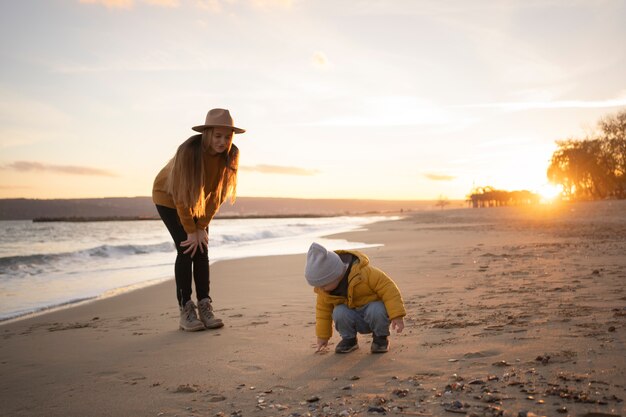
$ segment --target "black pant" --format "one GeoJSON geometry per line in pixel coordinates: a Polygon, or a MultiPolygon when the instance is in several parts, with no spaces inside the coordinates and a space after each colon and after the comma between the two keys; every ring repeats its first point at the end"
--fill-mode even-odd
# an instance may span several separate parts
{"type": "Polygon", "coordinates": [[[176,290],[179,306],[183,307],[191,299],[192,289],[192,270],[195,284],[197,300],[199,301],[205,298],[209,298],[210,275],[209,271],[208,248],[198,249],[193,257],[188,254],[183,253],[187,248],[180,246],[181,242],[187,239],[187,233],[184,229],[181,223],[176,210],[160,205],[156,205],[157,210],[174,241],[177,251],[177,255],[175,263],[175,272],[176,290]]]}

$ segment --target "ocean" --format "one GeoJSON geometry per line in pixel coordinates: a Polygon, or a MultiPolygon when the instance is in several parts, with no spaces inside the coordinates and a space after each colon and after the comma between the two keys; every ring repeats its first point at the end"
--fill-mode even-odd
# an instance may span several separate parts
{"type": "MultiPolygon", "coordinates": [[[[156,221],[117,221],[76,223],[64,222],[0,221],[0,321],[97,298],[110,296],[123,292],[172,279],[175,251],[171,238],[162,222],[156,221]]],[[[311,242],[316,241],[330,249],[364,248],[377,245],[321,237],[339,233],[357,230],[370,223],[397,218],[385,216],[342,216],[315,218],[214,219],[210,226],[209,257],[211,263],[222,260],[258,256],[306,253],[311,242]]]]}

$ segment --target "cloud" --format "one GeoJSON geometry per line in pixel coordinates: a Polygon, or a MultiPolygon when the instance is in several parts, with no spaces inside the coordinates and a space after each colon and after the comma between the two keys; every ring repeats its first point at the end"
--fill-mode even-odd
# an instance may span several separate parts
{"type": "Polygon", "coordinates": [[[313,123],[313,125],[324,126],[369,126],[373,127],[392,126],[429,126],[444,125],[449,126],[466,122],[461,115],[453,115],[449,108],[442,107],[427,100],[411,96],[371,96],[362,100],[356,105],[348,104],[343,112],[338,112],[330,117],[313,123]]]}
{"type": "Polygon", "coordinates": [[[59,173],[73,175],[103,176],[114,177],[117,175],[112,172],[96,168],[79,166],[65,165],[58,165],[46,164],[30,161],[17,161],[6,165],[2,168],[23,172],[28,172],[37,171],[59,173]]]}
{"type": "Polygon", "coordinates": [[[260,164],[255,166],[244,166],[240,167],[241,170],[248,171],[258,172],[266,174],[292,175],[301,176],[311,176],[316,175],[320,171],[306,169],[297,167],[281,166],[260,164]]]}
{"type": "Polygon", "coordinates": [[[250,3],[254,6],[260,8],[282,8],[289,9],[293,4],[293,0],[250,0],[250,3]]]}
{"type": "Polygon", "coordinates": [[[28,186],[22,186],[4,185],[0,185],[0,190],[12,190],[27,189],[31,189],[34,187],[28,186]]]}
{"type": "Polygon", "coordinates": [[[606,108],[626,106],[626,95],[617,98],[602,100],[573,100],[539,101],[502,102],[472,104],[459,106],[465,108],[492,108],[515,111],[523,110],[542,109],[582,108],[606,108]]]}
{"type": "Polygon", "coordinates": [[[164,7],[170,7],[174,8],[179,6],[179,0],[142,0],[146,3],[152,5],[164,7]]]}
{"type": "MultiPolygon", "coordinates": [[[[133,0],[79,0],[79,3],[86,4],[100,4],[108,8],[129,9],[133,7],[136,2],[133,0]]],[[[149,5],[163,7],[169,7],[171,8],[179,6],[179,0],[138,0],[141,2],[149,5]]]]}
{"type": "Polygon", "coordinates": [[[17,90],[0,87],[0,130],[2,142],[10,140],[12,135],[16,133],[15,129],[19,126],[22,131],[26,126],[35,130],[47,130],[64,128],[73,122],[73,118],[55,106],[34,96],[27,96],[17,90]],[[34,113],[37,117],[33,118],[34,113]]]}
{"type": "Polygon", "coordinates": [[[133,0],[79,0],[79,3],[84,4],[100,4],[108,8],[117,8],[128,9],[132,7],[134,2],[133,0]]]}
{"type": "MultiPolygon", "coordinates": [[[[82,4],[98,4],[111,9],[132,9],[138,3],[143,3],[150,6],[166,7],[173,8],[180,6],[180,0],[77,0],[82,4]]],[[[290,9],[293,5],[293,0],[247,0],[247,3],[251,6],[258,9],[290,9]]],[[[226,3],[230,4],[238,2],[235,0],[195,0],[196,7],[215,13],[221,13],[226,3]]]]}
{"type": "Polygon", "coordinates": [[[197,0],[196,3],[197,7],[208,11],[216,14],[221,13],[223,9],[222,4],[220,0],[197,0]]]}
{"type": "MultiPolygon", "coordinates": [[[[290,9],[293,4],[293,0],[247,0],[245,3],[257,9],[274,9],[278,8],[285,9],[290,9]]],[[[220,13],[223,11],[226,4],[233,4],[239,2],[236,0],[196,0],[196,6],[212,13],[220,13]]]]}
{"type": "Polygon", "coordinates": [[[454,176],[441,174],[427,173],[423,176],[431,180],[436,181],[451,181],[455,179],[456,177],[454,176]]]}

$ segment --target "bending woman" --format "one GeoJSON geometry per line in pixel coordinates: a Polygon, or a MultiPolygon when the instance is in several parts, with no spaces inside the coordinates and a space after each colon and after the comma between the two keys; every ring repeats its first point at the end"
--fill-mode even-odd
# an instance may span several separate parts
{"type": "Polygon", "coordinates": [[[208,225],[222,203],[228,198],[234,203],[236,193],[238,162],[238,148],[232,144],[233,134],[245,133],[244,129],[235,127],[229,111],[224,109],[213,109],[208,112],[204,125],[195,126],[191,129],[202,133],[190,137],[178,147],[175,155],[159,173],[154,182],[152,196],[158,212],[174,241],[177,252],[175,268],[176,293],[180,310],[179,328],[186,331],[194,331],[223,327],[223,321],[215,317],[209,294],[210,281],[208,251],[208,225]],[[192,298],[192,277],[195,284],[198,312],[192,298]]]}

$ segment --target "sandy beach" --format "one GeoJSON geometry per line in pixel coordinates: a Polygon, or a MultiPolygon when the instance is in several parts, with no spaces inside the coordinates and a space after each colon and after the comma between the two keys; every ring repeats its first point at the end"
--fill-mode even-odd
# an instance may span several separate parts
{"type": "MultiPolygon", "coordinates": [[[[178,314],[173,281],[69,308],[0,325],[0,410],[2,416],[367,416],[382,415],[436,416],[462,414],[469,416],[626,416],[626,201],[612,201],[527,209],[515,208],[462,209],[410,213],[401,220],[374,224],[342,237],[383,246],[363,250],[374,265],[386,271],[401,288],[408,313],[404,333],[392,335],[390,353],[379,355],[369,354],[370,336],[360,336],[360,349],[347,355],[314,353],[314,294],[303,278],[304,255],[264,257],[218,262],[211,267],[211,292],[217,314],[226,322],[223,329],[193,333],[177,331],[178,314]]],[[[333,335],[331,350],[339,338],[333,335]]]]}

